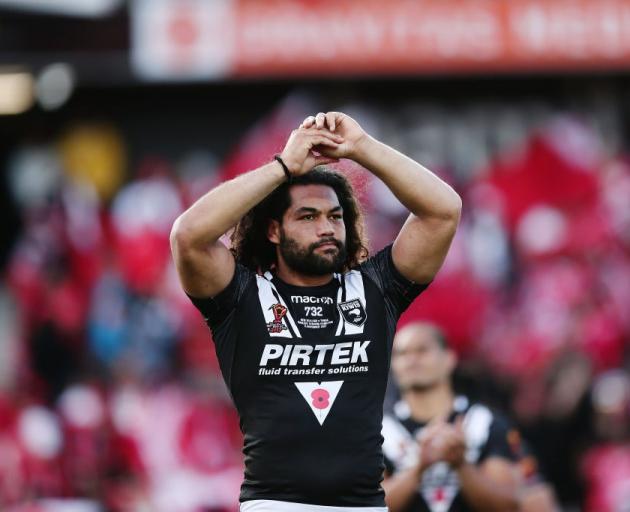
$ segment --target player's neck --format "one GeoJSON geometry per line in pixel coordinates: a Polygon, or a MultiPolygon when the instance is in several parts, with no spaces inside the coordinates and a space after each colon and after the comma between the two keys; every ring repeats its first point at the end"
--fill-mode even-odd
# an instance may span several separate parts
{"type": "Polygon", "coordinates": [[[326,285],[333,279],[333,273],[316,276],[307,275],[297,272],[289,267],[280,260],[275,270],[276,276],[284,282],[291,285],[308,287],[326,285]]]}
{"type": "Polygon", "coordinates": [[[419,422],[427,422],[437,417],[447,417],[452,412],[454,396],[452,390],[449,385],[440,385],[432,388],[420,390],[414,389],[406,391],[403,395],[403,398],[408,405],[413,419],[419,422]]]}

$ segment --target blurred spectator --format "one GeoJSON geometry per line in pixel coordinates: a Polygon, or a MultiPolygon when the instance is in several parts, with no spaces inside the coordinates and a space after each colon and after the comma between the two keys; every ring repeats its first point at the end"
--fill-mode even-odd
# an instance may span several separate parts
{"type": "MultiPolygon", "coordinates": [[[[508,426],[507,421],[484,405],[470,402],[467,397],[454,395],[451,379],[457,360],[440,329],[429,323],[411,323],[397,332],[392,351],[392,369],[403,398],[383,420],[384,453],[386,469],[385,488],[388,507],[392,512],[436,510],[453,511],[518,510],[525,487],[520,461],[523,457],[518,432],[508,426]]],[[[527,490],[533,486],[528,481],[527,490]]]]}

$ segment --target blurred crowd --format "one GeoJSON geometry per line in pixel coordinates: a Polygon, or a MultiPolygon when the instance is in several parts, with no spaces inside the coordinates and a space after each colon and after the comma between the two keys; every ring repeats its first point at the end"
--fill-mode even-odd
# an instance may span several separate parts
{"type": "MultiPolygon", "coordinates": [[[[0,292],[0,502],[13,511],[59,510],[153,512],[235,511],[242,472],[238,423],[219,373],[207,327],[181,290],[169,255],[169,230],[176,216],[214,184],[269,160],[297,124],[312,110],[316,100],[292,96],[247,131],[226,158],[219,159],[201,147],[176,161],[161,157],[159,149],[130,163],[127,146],[116,125],[77,122],[54,140],[31,141],[13,149],[2,175],[11,243],[3,247],[0,292]]],[[[457,107],[410,101],[387,107],[359,101],[331,106],[355,117],[367,131],[423,163],[452,184],[464,199],[464,214],[454,245],[438,277],[401,320],[429,319],[443,327],[462,359],[456,383],[467,393],[509,413],[537,455],[541,473],[552,484],[566,509],[590,512],[627,512],[630,499],[630,155],[624,148],[622,121],[613,104],[599,103],[589,109],[555,109],[543,103],[471,103],[457,107]]],[[[363,202],[373,251],[390,242],[405,217],[404,209],[383,185],[352,163],[341,162],[339,168],[350,175],[363,202]]]]}

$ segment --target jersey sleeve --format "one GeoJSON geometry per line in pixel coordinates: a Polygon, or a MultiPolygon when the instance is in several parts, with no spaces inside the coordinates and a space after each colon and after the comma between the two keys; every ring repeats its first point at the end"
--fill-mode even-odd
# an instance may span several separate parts
{"type": "Polygon", "coordinates": [[[514,443],[513,436],[518,433],[509,423],[506,419],[499,415],[494,414],[493,420],[491,424],[487,442],[480,455],[480,461],[492,457],[500,457],[509,460],[513,462],[517,462],[519,458],[519,454],[514,443]]]}
{"type": "Polygon", "coordinates": [[[215,297],[199,298],[187,294],[194,306],[200,311],[209,327],[214,331],[224,323],[234,310],[243,296],[248,285],[254,280],[254,273],[240,264],[236,264],[234,275],[228,286],[215,297]]]}
{"type": "Polygon", "coordinates": [[[425,284],[419,284],[406,279],[395,267],[392,256],[392,244],[390,244],[360,265],[361,271],[371,279],[377,286],[383,295],[392,314],[397,319],[408,307],[418,295],[428,287],[429,283],[425,284]]]}
{"type": "Polygon", "coordinates": [[[255,281],[255,276],[253,272],[241,265],[237,264],[233,278],[225,289],[213,298],[199,298],[188,295],[194,306],[200,311],[211,331],[216,353],[224,380],[231,391],[232,377],[231,372],[236,352],[236,342],[237,336],[235,326],[236,311],[245,294],[247,287],[255,281]]]}

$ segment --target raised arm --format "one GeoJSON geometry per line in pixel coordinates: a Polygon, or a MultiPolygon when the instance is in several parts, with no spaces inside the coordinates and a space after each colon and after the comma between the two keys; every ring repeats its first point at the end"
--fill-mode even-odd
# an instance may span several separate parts
{"type": "Polygon", "coordinates": [[[410,158],[365,133],[355,120],[337,111],[306,118],[302,126],[308,127],[327,128],[343,136],[345,140],[338,148],[326,149],[325,154],[331,156],[349,158],[359,163],[383,181],[405,207],[410,211],[410,215],[394,242],[392,253],[395,266],[407,278],[418,283],[427,283],[432,280],[444,261],[459,222],[462,204],[459,196],[451,187],[430,171],[410,158]]]}
{"type": "MultiPolygon", "coordinates": [[[[213,297],[226,288],[234,274],[235,262],[231,253],[219,239],[241,219],[246,213],[287,179],[280,163],[274,161],[259,168],[217,186],[202,197],[176,219],[171,231],[170,239],[171,249],[182,286],[187,293],[195,297],[213,297]]],[[[313,148],[329,147],[333,150],[343,139],[339,136],[321,130],[301,128],[293,131],[281,155],[293,175],[305,174],[315,166],[335,161],[329,157],[313,155],[313,148]]]]}

